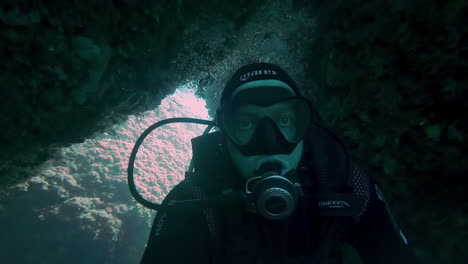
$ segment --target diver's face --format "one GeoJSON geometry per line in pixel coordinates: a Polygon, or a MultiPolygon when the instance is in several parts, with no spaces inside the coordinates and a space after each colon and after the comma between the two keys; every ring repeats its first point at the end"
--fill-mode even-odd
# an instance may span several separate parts
{"type": "MultiPolygon", "coordinates": [[[[244,107],[236,116],[241,118],[240,122],[234,122],[235,125],[228,127],[231,132],[231,137],[226,135],[225,139],[227,150],[231,157],[234,164],[244,179],[249,179],[256,176],[256,172],[264,163],[275,162],[281,164],[281,174],[284,175],[291,170],[296,169],[300,161],[303,150],[303,140],[299,141],[294,148],[289,154],[254,155],[244,155],[233,141],[232,136],[239,140],[244,139],[245,142],[237,142],[240,144],[250,142],[250,137],[255,137],[254,132],[256,127],[251,119],[242,120],[243,115],[267,117],[276,122],[282,130],[278,133],[282,133],[281,138],[290,134],[295,134],[295,132],[283,126],[283,115],[287,115],[287,120],[293,120],[288,116],[289,112],[282,108],[292,109],[286,104],[276,104],[268,107],[248,106],[244,107]],[[278,116],[277,113],[283,113],[278,116]]],[[[287,84],[278,80],[271,79],[248,82],[238,87],[232,92],[231,101],[241,101],[248,105],[268,104],[266,99],[272,102],[278,101],[283,98],[293,97],[295,94],[292,88],[287,84]]],[[[278,140],[271,140],[271,144],[276,144],[278,140]]],[[[283,153],[275,151],[273,153],[283,153]]]]}
{"type": "Polygon", "coordinates": [[[283,175],[292,170],[296,169],[301,159],[302,154],[303,150],[303,140],[301,140],[290,154],[272,155],[260,155],[246,156],[242,154],[236,146],[232,142],[228,137],[226,140],[227,150],[231,157],[235,167],[236,167],[243,178],[247,180],[258,175],[255,175],[255,173],[260,166],[265,163],[270,162],[276,162],[280,163],[282,168],[281,173],[283,175]]]}

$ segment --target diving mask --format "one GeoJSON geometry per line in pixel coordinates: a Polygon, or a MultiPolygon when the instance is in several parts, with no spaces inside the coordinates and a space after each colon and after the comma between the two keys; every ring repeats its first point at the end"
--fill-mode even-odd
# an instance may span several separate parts
{"type": "Polygon", "coordinates": [[[230,104],[223,108],[220,114],[223,130],[242,153],[248,156],[259,155],[289,154],[304,136],[310,122],[311,112],[310,104],[304,97],[290,97],[268,105],[244,104],[230,104]]]}

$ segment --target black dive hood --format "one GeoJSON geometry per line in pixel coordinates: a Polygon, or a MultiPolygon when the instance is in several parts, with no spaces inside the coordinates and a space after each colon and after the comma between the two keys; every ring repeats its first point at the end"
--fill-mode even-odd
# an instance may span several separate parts
{"type": "MultiPolygon", "coordinates": [[[[271,220],[280,220],[289,217],[296,208],[298,197],[303,195],[301,187],[297,179],[295,171],[291,171],[281,176],[281,171],[268,166],[254,178],[248,181],[245,192],[236,192],[232,191],[223,193],[224,194],[204,199],[197,199],[176,201],[172,201],[166,204],[160,204],[151,202],[143,198],[136,189],[133,172],[135,158],[140,146],[145,138],[155,129],[164,125],[172,123],[192,123],[209,125],[202,135],[207,134],[216,124],[212,121],[189,118],[170,118],[154,124],[143,132],[136,142],[131,154],[128,167],[128,182],[131,194],[137,202],[150,209],[180,212],[193,209],[212,208],[224,208],[231,205],[240,205],[254,212],[257,212],[264,217],[271,220]]],[[[186,176],[193,171],[193,157],[189,169],[186,173],[186,176]]]]}

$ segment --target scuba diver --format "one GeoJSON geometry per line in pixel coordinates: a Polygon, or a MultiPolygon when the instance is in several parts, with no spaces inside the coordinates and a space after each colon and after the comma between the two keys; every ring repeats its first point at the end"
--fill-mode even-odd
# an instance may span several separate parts
{"type": "Polygon", "coordinates": [[[335,264],[343,262],[342,252],[345,242],[353,247],[365,264],[416,263],[406,238],[394,219],[379,187],[365,172],[352,162],[346,146],[338,136],[324,126],[310,102],[303,97],[291,77],[279,66],[269,63],[254,63],[242,67],[234,73],[224,88],[214,122],[198,122],[218,127],[218,131],[192,139],[193,157],[191,166],[184,180],[174,187],[165,198],[161,205],[152,205],[136,194],[133,182],[133,162],[141,140],[137,141],[129,167],[129,182],[132,193],[137,200],[146,206],[158,210],[141,263],[189,263],[193,264],[256,263],[320,263],[335,264]]]}

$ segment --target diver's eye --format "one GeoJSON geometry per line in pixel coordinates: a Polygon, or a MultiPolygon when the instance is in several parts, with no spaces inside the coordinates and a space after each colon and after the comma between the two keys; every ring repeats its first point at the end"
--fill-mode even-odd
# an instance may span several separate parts
{"type": "Polygon", "coordinates": [[[247,117],[241,117],[240,119],[239,117],[238,128],[242,130],[247,130],[252,128],[253,126],[253,122],[251,118],[247,117]]]}
{"type": "Polygon", "coordinates": [[[287,113],[282,115],[281,115],[279,119],[279,125],[283,127],[288,127],[293,125],[294,117],[291,113],[287,113]]]}

